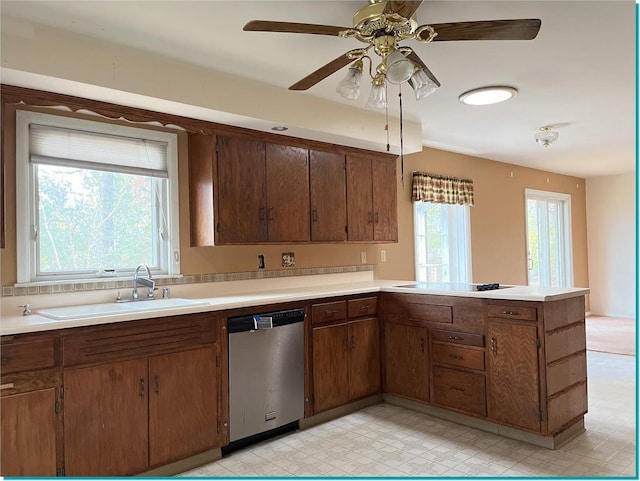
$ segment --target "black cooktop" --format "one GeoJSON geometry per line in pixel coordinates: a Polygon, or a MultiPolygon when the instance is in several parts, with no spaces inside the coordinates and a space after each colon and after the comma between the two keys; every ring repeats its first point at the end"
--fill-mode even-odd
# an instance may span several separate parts
{"type": "Polygon", "coordinates": [[[480,284],[449,283],[442,282],[419,282],[411,284],[398,286],[396,287],[407,288],[427,289],[436,290],[459,291],[469,292],[502,289],[508,288],[513,286],[502,286],[498,283],[480,284]]]}

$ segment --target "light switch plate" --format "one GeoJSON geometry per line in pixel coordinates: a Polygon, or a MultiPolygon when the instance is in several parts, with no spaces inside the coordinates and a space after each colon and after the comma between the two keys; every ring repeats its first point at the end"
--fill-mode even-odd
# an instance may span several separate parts
{"type": "Polygon", "coordinates": [[[381,250],[380,253],[380,258],[381,262],[385,262],[387,261],[386,250],[381,250]]]}
{"type": "Polygon", "coordinates": [[[360,256],[362,265],[363,263],[364,265],[367,261],[366,251],[361,251],[360,256]]]}

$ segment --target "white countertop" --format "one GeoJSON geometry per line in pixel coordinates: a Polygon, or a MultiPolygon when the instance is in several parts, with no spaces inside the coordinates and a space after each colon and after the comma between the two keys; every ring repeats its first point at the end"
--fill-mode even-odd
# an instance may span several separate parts
{"type": "Polygon", "coordinates": [[[508,288],[488,291],[474,291],[401,287],[416,283],[414,281],[372,280],[371,281],[290,287],[270,290],[250,290],[238,289],[238,293],[226,293],[213,297],[197,297],[197,300],[206,302],[203,304],[178,307],[166,310],[147,311],[143,310],[132,312],[104,315],[94,315],[90,317],[64,320],[54,320],[35,313],[29,316],[21,316],[13,309],[11,315],[3,314],[0,323],[0,335],[9,335],[102,324],[202,312],[212,312],[231,309],[307,300],[337,296],[384,292],[439,295],[511,300],[538,301],[550,301],[585,295],[589,293],[589,288],[544,288],[524,286],[512,286],[508,288]]]}

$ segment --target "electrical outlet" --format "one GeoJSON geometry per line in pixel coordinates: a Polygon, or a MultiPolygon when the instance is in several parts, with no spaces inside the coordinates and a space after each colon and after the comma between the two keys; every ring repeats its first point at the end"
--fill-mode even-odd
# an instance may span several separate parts
{"type": "Polygon", "coordinates": [[[364,264],[368,261],[367,260],[366,251],[361,251],[360,255],[361,263],[364,264]]]}
{"type": "Polygon", "coordinates": [[[380,253],[380,258],[381,262],[385,262],[387,261],[386,250],[381,250],[380,253]]]}

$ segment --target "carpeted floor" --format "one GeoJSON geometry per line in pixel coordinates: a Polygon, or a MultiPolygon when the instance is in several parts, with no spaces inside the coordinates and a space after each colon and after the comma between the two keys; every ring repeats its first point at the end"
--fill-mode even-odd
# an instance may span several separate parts
{"type": "Polygon", "coordinates": [[[635,319],[620,318],[599,316],[588,316],[586,319],[586,328],[587,350],[626,355],[635,356],[636,352],[636,323],[635,319]]]}

